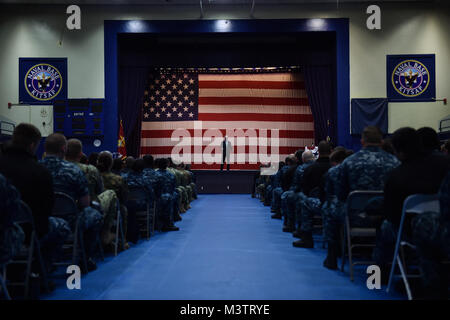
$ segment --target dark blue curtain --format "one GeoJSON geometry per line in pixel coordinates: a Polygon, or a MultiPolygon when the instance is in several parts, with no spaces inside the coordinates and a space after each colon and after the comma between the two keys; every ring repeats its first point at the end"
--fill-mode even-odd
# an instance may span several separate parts
{"type": "Polygon", "coordinates": [[[142,107],[145,88],[148,82],[149,74],[149,67],[133,67],[127,66],[119,68],[119,81],[118,85],[119,93],[119,120],[122,119],[126,144],[127,154],[135,157],[139,155],[142,114],[142,107]]]}
{"type": "Polygon", "coordinates": [[[335,85],[333,67],[332,65],[304,65],[304,73],[303,71],[305,85],[314,121],[315,135],[315,141],[317,145],[322,140],[329,140],[333,143],[336,143],[337,139],[336,134],[336,126],[335,85]]]}
{"type": "Polygon", "coordinates": [[[383,133],[388,133],[388,100],[385,98],[361,98],[359,99],[351,99],[351,134],[361,134],[365,127],[371,125],[379,127],[383,133]]]}

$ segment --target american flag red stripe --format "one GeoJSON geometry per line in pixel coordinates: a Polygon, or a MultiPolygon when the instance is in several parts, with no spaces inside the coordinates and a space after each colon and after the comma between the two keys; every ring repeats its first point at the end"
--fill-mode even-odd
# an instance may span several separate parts
{"type": "MultiPolygon", "coordinates": [[[[231,165],[231,169],[242,170],[257,170],[262,159],[268,158],[258,157],[258,152],[262,151],[271,156],[271,136],[278,137],[277,143],[279,160],[283,161],[286,156],[314,142],[314,123],[307,97],[302,76],[297,73],[282,73],[236,74],[198,74],[198,119],[193,119],[201,122],[201,130],[194,130],[196,121],[186,121],[183,117],[182,121],[143,121],[141,137],[141,154],[151,154],[156,158],[174,156],[171,152],[183,148],[183,155],[192,157],[192,169],[220,169],[220,162],[213,164],[204,162],[200,163],[193,163],[195,156],[200,156],[199,152],[215,150],[218,159],[222,158],[221,143],[223,138],[217,137],[210,141],[205,139],[205,134],[211,129],[218,129],[222,135],[230,135],[230,130],[241,129],[257,137],[233,140],[232,157],[235,161],[231,165]],[[192,138],[181,143],[176,139],[170,139],[179,137],[177,129],[181,129],[192,138]],[[199,148],[193,146],[195,135],[204,137],[199,148]],[[249,163],[250,159],[254,160],[256,156],[257,163],[249,163]],[[260,138],[265,133],[268,139],[260,138]]],[[[186,101],[188,97],[180,92],[178,99],[186,101]]],[[[181,81],[172,75],[173,81],[181,81]]],[[[166,109],[171,109],[174,105],[169,105],[166,109]]],[[[191,79],[184,74],[184,79],[191,79]]]]}

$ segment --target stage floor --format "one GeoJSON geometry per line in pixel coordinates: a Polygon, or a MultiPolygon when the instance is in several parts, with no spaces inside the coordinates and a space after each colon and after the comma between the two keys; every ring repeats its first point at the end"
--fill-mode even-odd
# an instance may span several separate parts
{"type": "Polygon", "coordinates": [[[255,176],[260,172],[257,170],[232,170],[228,171],[212,170],[192,170],[196,177],[197,192],[201,194],[251,194],[253,190],[255,176]]]}

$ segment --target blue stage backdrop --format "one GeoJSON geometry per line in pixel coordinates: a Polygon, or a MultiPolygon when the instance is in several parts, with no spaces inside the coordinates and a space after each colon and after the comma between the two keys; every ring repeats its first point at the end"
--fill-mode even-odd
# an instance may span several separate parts
{"type": "Polygon", "coordinates": [[[371,125],[376,126],[380,128],[382,132],[386,134],[388,131],[388,103],[387,99],[383,98],[358,98],[360,99],[353,98],[351,101],[351,131],[352,135],[361,135],[365,127],[371,125]]]}
{"type": "Polygon", "coordinates": [[[19,58],[19,102],[27,104],[52,105],[54,99],[67,99],[67,58],[19,58]]]}
{"type": "Polygon", "coordinates": [[[421,55],[387,55],[387,75],[387,97],[390,102],[407,102],[432,101],[436,98],[435,79],[435,54],[425,54],[421,55]]]}

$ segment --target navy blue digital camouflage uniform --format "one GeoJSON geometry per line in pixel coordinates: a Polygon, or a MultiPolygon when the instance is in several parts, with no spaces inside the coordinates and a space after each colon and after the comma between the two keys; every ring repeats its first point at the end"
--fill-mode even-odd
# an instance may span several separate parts
{"type": "Polygon", "coordinates": [[[157,213],[157,220],[165,227],[173,225],[174,218],[173,214],[174,208],[173,210],[174,204],[178,202],[178,199],[175,198],[175,194],[177,194],[175,190],[175,177],[169,171],[160,169],[156,171],[155,190],[156,203],[157,213]]]}
{"type": "Polygon", "coordinates": [[[15,219],[15,215],[20,209],[20,195],[16,188],[11,184],[7,180],[4,176],[0,174],[0,266],[7,262],[19,252],[25,237],[23,230],[19,226],[14,223],[15,219]]]}
{"type": "Polygon", "coordinates": [[[300,196],[301,190],[301,183],[303,176],[304,171],[311,165],[315,162],[312,160],[302,164],[298,166],[294,174],[293,181],[290,189],[282,194],[281,204],[282,206],[282,213],[286,223],[286,225],[290,226],[295,227],[296,223],[300,223],[300,205],[298,202],[300,196]]]}
{"type": "Polygon", "coordinates": [[[137,205],[139,210],[140,210],[146,206],[147,202],[151,203],[155,200],[153,186],[154,181],[148,178],[143,172],[141,173],[130,171],[132,172],[129,172],[126,178],[126,182],[129,190],[135,188],[142,188],[146,191],[147,197],[146,202],[138,203],[137,205]]]}
{"type": "Polygon", "coordinates": [[[423,277],[423,282],[426,287],[435,290],[443,290],[445,295],[447,288],[447,282],[449,279],[448,269],[441,262],[450,260],[450,170],[443,181],[439,191],[440,213],[432,212],[425,212],[415,217],[411,222],[412,228],[412,241],[417,247],[419,262],[423,277]]]}
{"type": "Polygon", "coordinates": [[[323,227],[324,239],[326,241],[337,241],[338,239],[339,226],[343,223],[344,211],[344,202],[338,200],[337,195],[337,186],[339,182],[340,171],[340,164],[339,164],[329,169],[325,177],[325,187],[324,185],[326,199],[322,206],[323,227]]]}
{"type": "Polygon", "coordinates": [[[290,169],[290,165],[284,165],[275,175],[274,184],[272,194],[271,207],[272,211],[279,211],[281,208],[281,196],[283,192],[283,190],[281,186],[281,177],[290,169]]]}
{"type": "MultiPolygon", "coordinates": [[[[384,190],[384,186],[390,171],[400,165],[400,161],[396,157],[376,146],[367,146],[344,160],[340,166],[339,175],[336,191],[337,196],[339,201],[345,202],[349,193],[355,190],[384,190]]],[[[364,212],[348,212],[352,226],[369,227],[373,227],[373,223],[364,212]]],[[[379,199],[373,199],[372,203],[374,204],[372,210],[379,211],[382,216],[382,208],[383,204],[382,197],[379,199]]],[[[376,248],[373,252],[375,261],[380,261],[380,252],[376,248]]],[[[343,221],[346,210],[345,203],[341,212],[343,216],[338,220],[343,221]]],[[[387,239],[392,237],[392,232],[387,232],[385,238],[387,239]]],[[[382,224],[380,232],[383,233],[385,223],[382,224]]],[[[338,232],[336,229],[334,233],[338,232]]]]}
{"type": "MultiPolygon", "coordinates": [[[[89,194],[88,183],[84,173],[77,165],[54,156],[49,156],[40,161],[52,174],[54,191],[65,193],[70,196],[76,201],[81,198],[89,194]]],[[[80,225],[81,229],[86,231],[85,249],[88,256],[92,256],[103,222],[103,218],[101,213],[93,208],[88,206],[82,209],[80,213],[80,225]]],[[[73,231],[76,221],[76,217],[68,217],[64,220],[68,221],[73,231]]]]}
{"type": "MultiPolygon", "coordinates": [[[[400,165],[400,161],[394,156],[384,151],[380,148],[375,146],[367,146],[356,153],[350,156],[343,161],[340,166],[338,182],[336,189],[336,194],[339,200],[345,202],[349,193],[356,190],[383,190],[389,172],[393,169],[400,165]]],[[[358,214],[352,217],[352,223],[355,225],[360,224],[365,226],[368,220],[358,214]]]]}

